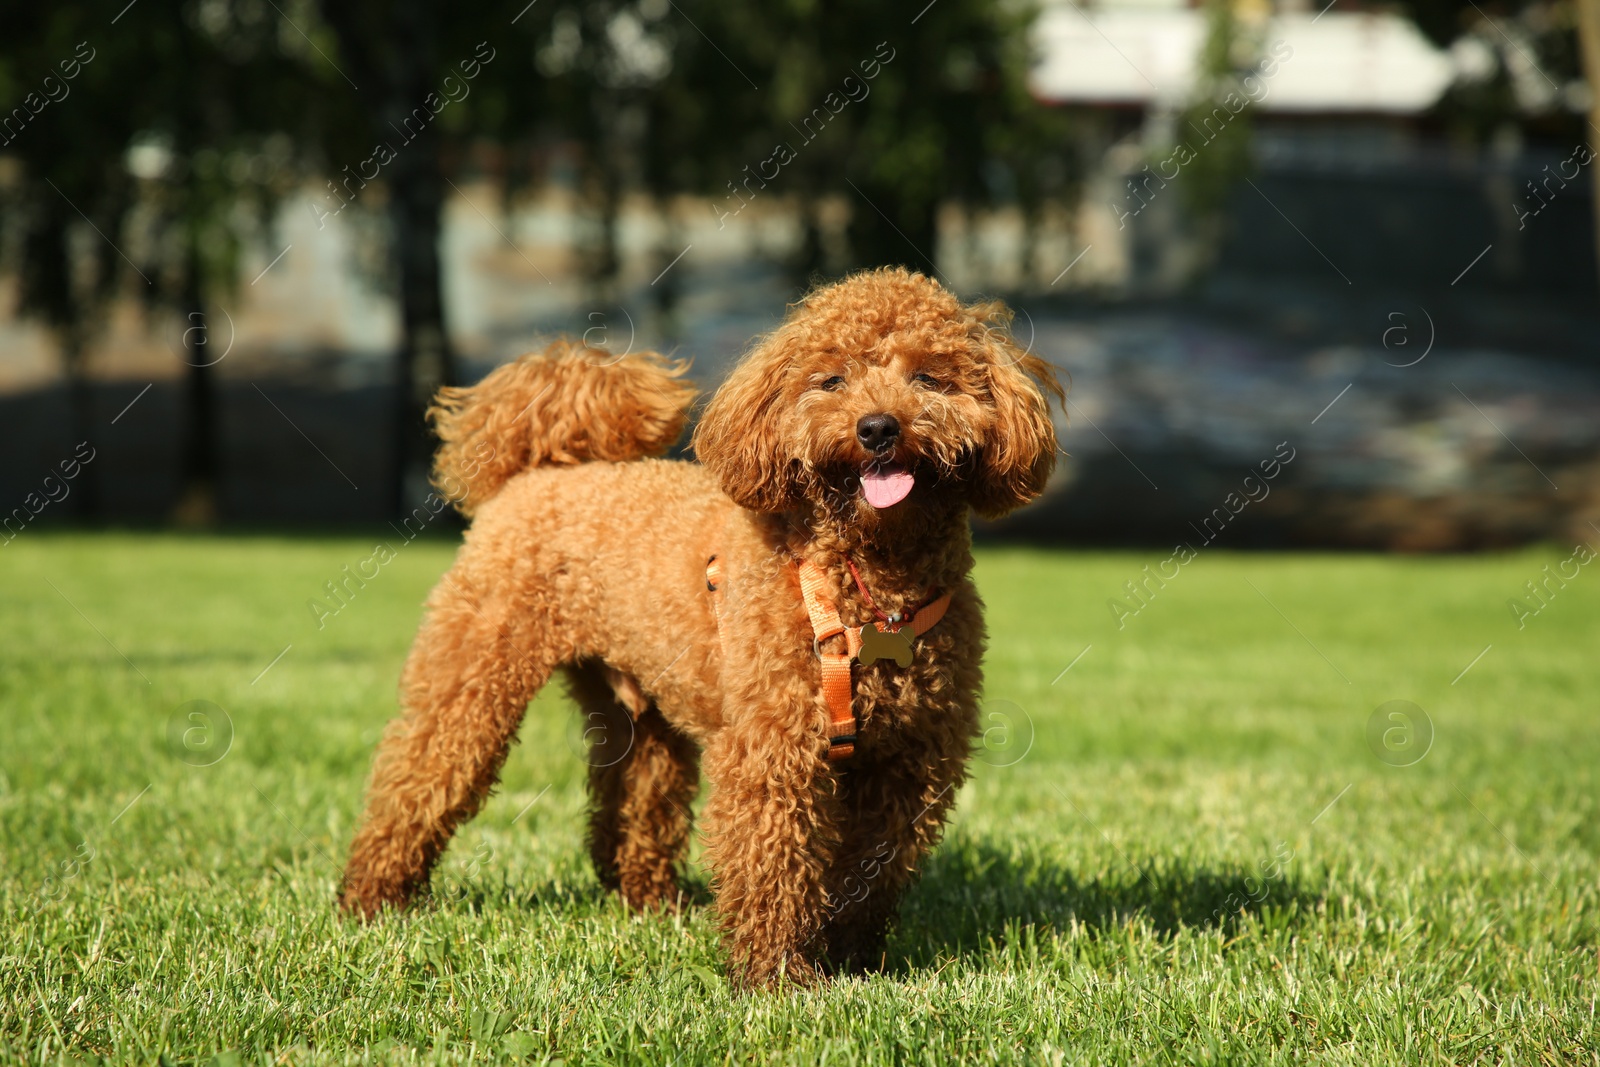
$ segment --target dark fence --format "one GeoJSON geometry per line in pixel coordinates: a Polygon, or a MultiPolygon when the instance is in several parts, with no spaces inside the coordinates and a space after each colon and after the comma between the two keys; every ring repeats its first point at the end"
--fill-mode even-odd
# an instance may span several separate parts
{"type": "Polygon", "coordinates": [[[1354,284],[1412,289],[1438,287],[1493,294],[1528,293],[1593,303],[1599,290],[1590,181],[1596,160],[1582,165],[1586,150],[1576,154],[1541,153],[1502,164],[1429,161],[1365,165],[1323,156],[1262,157],[1253,182],[1236,188],[1228,204],[1229,224],[1219,263],[1224,272],[1280,276],[1291,274],[1338,283],[1340,271],[1354,284]]]}

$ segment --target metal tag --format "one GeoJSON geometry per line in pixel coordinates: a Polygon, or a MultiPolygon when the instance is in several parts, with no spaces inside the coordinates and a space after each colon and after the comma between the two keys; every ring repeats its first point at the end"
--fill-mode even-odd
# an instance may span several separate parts
{"type": "Polygon", "coordinates": [[[911,666],[914,656],[913,652],[915,632],[909,624],[888,631],[880,630],[876,623],[861,627],[861,647],[858,659],[861,664],[869,665],[880,659],[891,659],[902,668],[911,666]]]}

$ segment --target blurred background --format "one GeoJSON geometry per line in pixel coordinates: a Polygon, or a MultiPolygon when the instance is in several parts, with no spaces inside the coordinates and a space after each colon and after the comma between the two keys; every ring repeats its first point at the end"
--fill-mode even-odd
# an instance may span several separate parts
{"type": "Polygon", "coordinates": [[[1016,309],[1016,336],[1072,379],[1062,466],[1045,500],[984,534],[1065,543],[1287,545],[1445,551],[1600,537],[1600,320],[1593,146],[1600,142],[1600,0],[1321,2],[1279,0],[838,3],[834,0],[442,3],[431,0],[113,0],[6,6],[0,18],[0,544],[35,525],[98,524],[203,528],[365,525],[409,513],[426,492],[426,398],[564,333],[622,352],[652,347],[689,357],[707,391],[807,286],[864,266],[898,264],[935,274],[963,296],[1002,296],[1016,309]]]}

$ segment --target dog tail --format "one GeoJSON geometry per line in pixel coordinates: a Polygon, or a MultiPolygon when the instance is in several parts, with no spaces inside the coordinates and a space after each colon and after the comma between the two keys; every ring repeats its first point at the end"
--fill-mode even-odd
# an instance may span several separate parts
{"type": "Polygon", "coordinates": [[[529,467],[601,461],[619,462],[663,454],[679,439],[697,390],[684,376],[688,363],[670,361],[651,351],[619,356],[577,342],[558,340],[539,353],[531,353],[496,369],[475,386],[441,388],[427,414],[441,443],[434,460],[433,484],[467,517],[514,476],[529,467]]]}

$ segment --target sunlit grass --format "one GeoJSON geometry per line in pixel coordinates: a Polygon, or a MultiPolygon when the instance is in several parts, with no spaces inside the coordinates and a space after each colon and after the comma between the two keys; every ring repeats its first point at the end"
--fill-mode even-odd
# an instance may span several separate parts
{"type": "Polygon", "coordinates": [[[442,861],[434,903],[407,920],[363,927],[339,919],[332,900],[374,741],[393,710],[396,677],[428,587],[451,558],[450,544],[413,542],[320,628],[306,602],[373,550],[371,540],[28,534],[0,549],[0,923],[0,1059],[208,1062],[482,1061],[835,1062],[1596,1062],[1597,919],[1596,699],[1600,577],[1584,571],[1521,629],[1505,602],[1561,552],[1442,559],[1202,554],[1119,626],[1106,601],[1166,554],[984,551],[978,572],[991,623],[986,744],[943,847],[906,903],[884,973],[793,996],[740,996],[728,989],[710,913],[636,920],[599,892],[581,845],[582,779],[563,701],[552,692],[534,703],[497,795],[442,861]],[[1377,757],[1367,727],[1378,705],[1401,698],[1422,708],[1435,734],[1420,760],[1421,721],[1382,720],[1377,757]]]}

